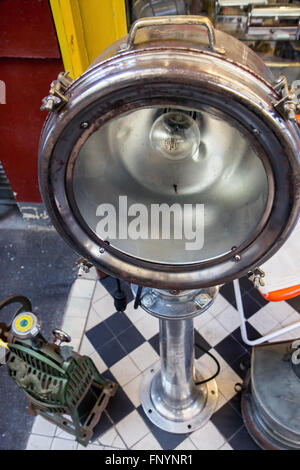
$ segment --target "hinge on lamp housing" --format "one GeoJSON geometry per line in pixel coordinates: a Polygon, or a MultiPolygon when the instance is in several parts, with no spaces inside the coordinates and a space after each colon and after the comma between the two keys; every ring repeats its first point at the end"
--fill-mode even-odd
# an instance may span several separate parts
{"type": "Polygon", "coordinates": [[[59,73],[57,80],[53,81],[50,87],[49,94],[47,97],[43,98],[42,103],[41,110],[45,110],[49,112],[56,112],[62,109],[68,101],[70,99],[65,94],[66,90],[73,81],[69,75],[69,71],[59,73]]]}
{"type": "Polygon", "coordinates": [[[248,279],[252,282],[253,282],[255,288],[258,289],[261,285],[262,287],[266,284],[265,283],[263,279],[265,276],[265,272],[259,268],[255,268],[254,270],[249,272],[248,275],[248,279]]]}
{"type": "Polygon", "coordinates": [[[80,258],[76,260],[74,270],[76,270],[78,274],[78,277],[82,277],[84,274],[88,274],[90,270],[90,269],[93,265],[91,262],[86,259],[82,257],[80,257],[80,258]]]}
{"type": "Polygon", "coordinates": [[[279,111],[284,117],[292,120],[296,120],[297,101],[294,88],[291,86],[289,86],[287,80],[285,76],[281,76],[277,81],[274,87],[276,91],[281,95],[281,99],[274,104],[275,109],[279,111]]]}

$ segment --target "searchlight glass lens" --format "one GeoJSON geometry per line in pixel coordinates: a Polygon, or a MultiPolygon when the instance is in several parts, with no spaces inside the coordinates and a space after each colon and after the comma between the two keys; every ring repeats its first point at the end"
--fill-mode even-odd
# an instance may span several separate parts
{"type": "Polygon", "coordinates": [[[130,256],[158,263],[171,264],[190,264],[208,261],[230,253],[233,248],[252,241],[266,209],[269,191],[266,170],[245,132],[240,131],[237,123],[230,121],[230,117],[212,108],[199,110],[179,108],[148,107],[132,111],[110,120],[91,135],[81,148],[74,165],[73,176],[73,194],[80,216],[99,239],[108,241],[111,246],[130,256]]]}

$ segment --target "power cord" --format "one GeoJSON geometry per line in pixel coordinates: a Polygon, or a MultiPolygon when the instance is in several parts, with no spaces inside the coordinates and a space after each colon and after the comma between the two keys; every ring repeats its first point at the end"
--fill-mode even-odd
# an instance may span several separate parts
{"type": "MultiPolygon", "coordinates": [[[[214,361],[216,363],[217,369],[216,373],[212,376],[207,379],[197,382],[195,382],[195,385],[199,385],[204,384],[212,380],[217,377],[219,373],[221,368],[219,363],[218,361],[211,353],[201,346],[195,342],[195,346],[202,351],[210,356],[214,361]]],[[[135,300],[134,305],[134,309],[138,308],[140,304],[141,296],[143,287],[139,286],[137,291],[135,300]]]]}
{"type": "Polygon", "coordinates": [[[117,311],[119,312],[123,312],[126,310],[127,304],[127,298],[125,292],[122,290],[120,280],[116,278],[117,289],[115,291],[113,295],[114,301],[114,305],[117,311]]]}
{"type": "Polygon", "coordinates": [[[217,370],[214,375],[213,375],[207,379],[197,382],[195,382],[195,385],[201,385],[206,383],[216,378],[218,375],[221,369],[220,364],[216,357],[211,354],[211,353],[201,346],[199,344],[195,343],[195,346],[203,352],[207,354],[213,359],[216,364],[217,368],[217,370]]]}
{"type": "Polygon", "coordinates": [[[140,305],[141,297],[143,286],[138,286],[138,287],[135,299],[134,305],[134,309],[137,309],[140,305]]]}

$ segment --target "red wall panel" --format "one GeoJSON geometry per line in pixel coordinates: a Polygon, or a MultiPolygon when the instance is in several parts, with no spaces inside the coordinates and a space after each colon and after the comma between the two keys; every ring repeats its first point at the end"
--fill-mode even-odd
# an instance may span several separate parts
{"type": "Polygon", "coordinates": [[[39,191],[37,174],[38,168],[37,152],[40,132],[47,113],[40,111],[41,101],[48,92],[50,83],[63,68],[61,61],[53,59],[46,60],[30,59],[0,59],[0,77],[6,84],[6,104],[0,105],[0,157],[13,191],[17,193],[16,198],[18,202],[41,202],[39,191]]]}
{"type": "Polygon", "coordinates": [[[48,2],[47,0],[0,0],[0,56],[5,57],[60,58],[56,35],[48,2]]]}
{"type": "Polygon", "coordinates": [[[41,202],[38,184],[38,164],[37,157],[39,137],[42,126],[47,114],[40,111],[41,99],[48,94],[50,84],[63,68],[48,0],[0,0],[0,80],[5,83],[6,93],[6,104],[0,104],[0,158],[18,202],[41,202]]]}

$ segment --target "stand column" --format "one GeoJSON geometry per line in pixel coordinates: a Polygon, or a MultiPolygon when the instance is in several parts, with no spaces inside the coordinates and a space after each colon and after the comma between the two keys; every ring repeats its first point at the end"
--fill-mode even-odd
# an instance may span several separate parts
{"type": "MultiPolygon", "coordinates": [[[[218,395],[216,383],[214,380],[202,385],[195,384],[211,375],[210,371],[196,371],[194,364],[194,332],[193,317],[202,313],[211,305],[219,289],[213,288],[173,293],[147,288],[143,288],[141,303],[142,308],[151,314],[159,318],[160,324],[160,362],[154,366],[145,374],[141,389],[141,399],[144,410],[150,420],[159,427],[167,431],[175,433],[184,433],[191,432],[205,424],[210,418],[216,407],[218,395]]],[[[136,293],[135,285],[132,290],[136,293]]]]}

